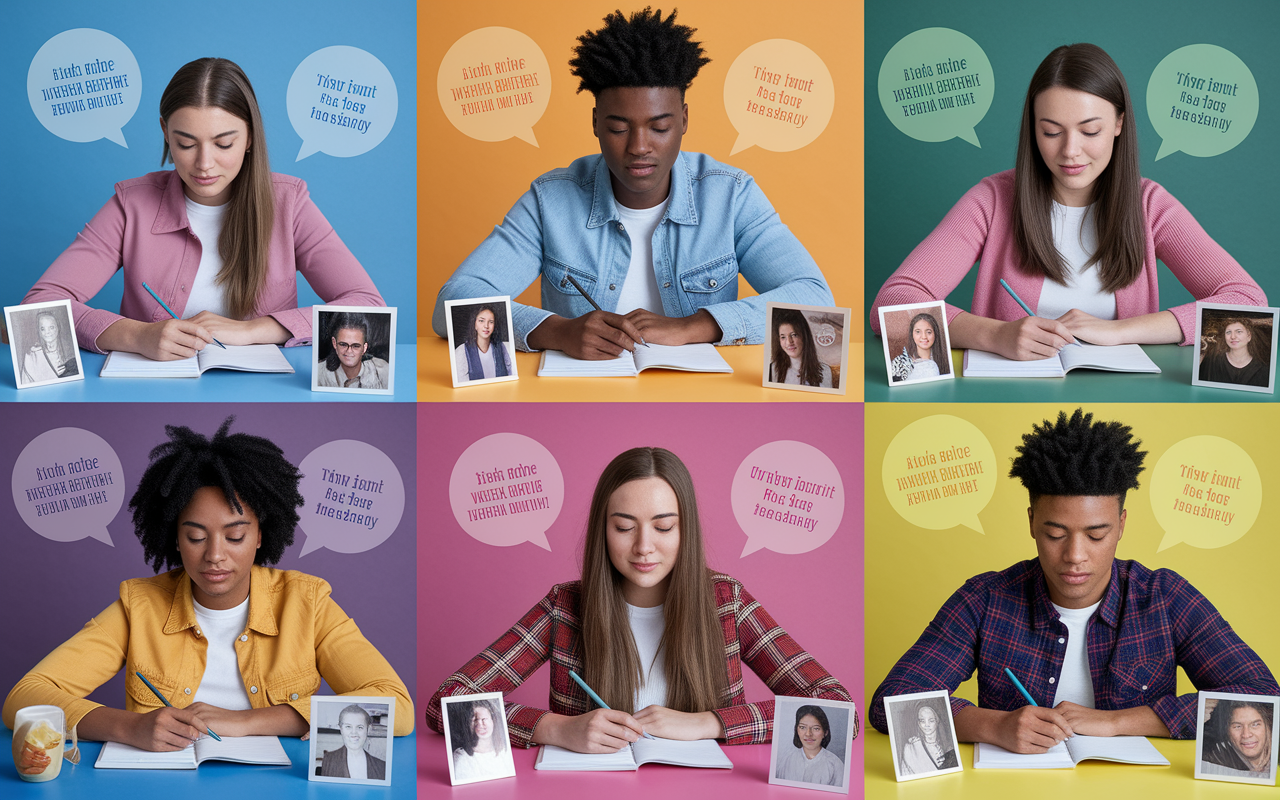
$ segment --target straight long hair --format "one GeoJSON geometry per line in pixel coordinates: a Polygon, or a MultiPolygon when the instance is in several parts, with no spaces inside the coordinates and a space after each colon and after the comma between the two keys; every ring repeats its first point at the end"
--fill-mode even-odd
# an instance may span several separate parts
{"type": "Polygon", "coordinates": [[[1043,60],[1033,75],[1025,99],[1016,161],[1013,223],[1015,240],[1023,270],[1066,286],[1068,266],[1054,244],[1052,230],[1053,175],[1038,151],[1034,102],[1043,91],[1059,86],[1092,94],[1112,104],[1123,119],[1120,136],[1116,136],[1111,161],[1093,185],[1091,213],[1097,234],[1097,248],[1085,266],[1096,264],[1103,290],[1112,293],[1135,282],[1143,270],[1145,240],[1135,116],[1124,76],[1109,55],[1095,44],[1081,43],[1058,47],[1043,60]]]}
{"type": "Polygon", "coordinates": [[[680,540],[676,562],[670,574],[664,605],[664,629],[658,650],[663,653],[667,685],[667,707],[684,712],[701,712],[721,707],[728,687],[723,636],[717,615],[713,580],[707,566],[693,482],[684,464],[670,450],[644,447],[628,450],[611,461],[598,480],[591,503],[583,552],[581,608],[584,678],[611,708],[635,713],[634,699],[648,665],[641,664],[630,626],[622,588],[626,580],[612,565],[607,548],[608,504],[615,491],[628,482],[653,477],[661,478],[672,488],[677,498],[680,540]]]}
{"type": "Polygon", "coordinates": [[[790,357],[780,345],[780,327],[784,324],[788,324],[802,336],[802,351],[799,368],[800,385],[820,386],[822,382],[821,365],[817,356],[816,345],[811,329],[803,313],[797,309],[775,308],[773,313],[772,366],[773,378],[775,382],[784,382],[791,363],[790,357]]]}
{"type": "Polygon", "coordinates": [[[918,322],[923,321],[930,325],[933,331],[934,338],[929,357],[934,361],[938,368],[940,374],[949,374],[950,360],[944,344],[940,326],[931,314],[922,312],[912,317],[908,330],[908,338],[911,349],[916,351],[915,357],[919,357],[918,347],[914,341],[914,328],[918,322]]]}
{"type": "MultiPolygon", "coordinates": [[[[167,125],[171,115],[182,108],[219,108],[244,121],[251,143],[240,172],[230,186],[231,193],[218,242],[218,251],[224,263],[215,281],[223,289],[226,308],[233,319],[246,319],[254,314],[258,297],[265,283],[268,269],[268,254],[274,219],[274,199],[265,132],[254,92],[246,75],[234,62],[221,58],[202,58],[180,67],[166,87],[160,102],[160,115],[167,125]]],[[[170,146],[166,140],[162,156],[162,166],[171,160],[170,146]]]]}

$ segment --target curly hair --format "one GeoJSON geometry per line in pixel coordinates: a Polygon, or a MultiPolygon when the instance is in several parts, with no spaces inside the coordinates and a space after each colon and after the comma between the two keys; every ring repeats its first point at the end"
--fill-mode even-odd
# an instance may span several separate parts
{"type": "Polygon", "coordinates": [[[227,433],[235,417],[229,416],[210,439],[184,426],[164,426],[170,440],[155,447],[149,455],[150,463],[129,503],[137,537],[143,546],[145,559],[157,572],[182,566],[177,541],[177,520],[198,490],[207,486],[221,489],[231,507],[243,515],[246,505],[257,515],[262,542],[255,555],[255,564],[268,565],[277,562],[294,539],[294,530],[300,520],[296,509],[305,502],[298,488],[301,475],[276,444],[265,438],[244,433],[227,433]]]}
{"type": "Polygon", "coordinates": [[[1069,419],[1064,411],[1060,412],[1055,424],[1046,419],[1042,425],[1034,425],[1031,433],[1023,434],[1023,444],[1015,449],[1019,455],[1013,459],[1009,477],[1020,479],[1029,493],[1032,504],[1042,495],[1068,496],[1118,496],[1122,509],[1127,490],[1139,488],[1137,477],[1142,471],[1146,452],[1138,449],[1142,441],[1133,438],[1131,428],[1118,422],[1093,421],[1093,415],[1078,408],[1069,419]]]}
{"type": "Polygon", "coordinates": [[[571,74],[581,79],[577,92],[588,91],[598,97],[602,90],[617,87],[671,87],[679,89],[682,97],[703,65],[709,63],[700,42],[693,41],[694,28],[675,24],[676,9],[664,20],[661,10],[654,12],[647,7],[627,18],[619,9],[606,16],[604,28],[579,35],[574,58],[570,60],[571,74]]]}

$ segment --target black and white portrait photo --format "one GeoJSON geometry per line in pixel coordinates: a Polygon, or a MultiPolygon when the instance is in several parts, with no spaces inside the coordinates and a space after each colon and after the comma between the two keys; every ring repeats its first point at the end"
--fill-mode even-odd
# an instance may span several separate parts
{"type": "Polygon", "coordinates": [[[392,731],[394,727],[394,698],[314,695],[312,699],[311,714],[310,757],[308,779],[324,782],[390,785],[392,760],[392,731]]]}
{"type": "Polygon", "coordinates": [[[853,703],[837,701],[777,696],[775,700],[774,726],[770,760],[769,783],[774,784],[848,794],[852,743],[857,734],[857,715],[853,703]]]}
{"type": "Polygon", "coordinates": [[[1199,692],[1195,778],[1213,780],[1274,786],[1276,781],[1278,743],[1275,734],[1275,721],[1280,708],[1280,697],[1210,692],[1199,692]]]}
{"type": "Polygon", "coordinates": [[[932,691],[885,698],[890,739],[897,781],[905,781],[962,771],[957,751],[957,741],[947,691],[932,691]]]}
{"type": "Polygon", "coordinates": [[[458,785],[515,776],[515,768],[507,731],[503,699],[500,692],[442,698],[442,710],[446,723],[445,732],[451,783],[458,785]]]}
{"type": "Polygon", "coordinates": [[[4,308],[5,320],[10,340],[16,387],[20,389],[84,379],[83,367],[77,343],[69,299],[4,308]]]}
{"type": "Polygon", "coordinates": [[[394,389],[394,358],[397,308],[335,306],[313,306],[313,338],[312,391],[372,394],[392,394],[394,389]]]}

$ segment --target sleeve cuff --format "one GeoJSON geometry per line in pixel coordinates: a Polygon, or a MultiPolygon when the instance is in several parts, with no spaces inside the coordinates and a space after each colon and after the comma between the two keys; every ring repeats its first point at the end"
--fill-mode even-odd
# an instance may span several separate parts
{"type": "Polygon", "coordinates": [[[548,710],[532,708],[518,704],[509,704],[507,711],[507,721],[510,739],[512,744],[523,748],[528,748],[536,745],[532,741],[532,735],[538,723],[542,717],[550,713],[548,710]]]}
{"type": "Polygon", "coordinates": [[[542,309],[523,305],[512,302],[512,322],[516,331],[517,347],[520,351],[529,352],[538,352],[529,346],[527,339],[528,335],[545,320],[555,314],[542,309]]]}

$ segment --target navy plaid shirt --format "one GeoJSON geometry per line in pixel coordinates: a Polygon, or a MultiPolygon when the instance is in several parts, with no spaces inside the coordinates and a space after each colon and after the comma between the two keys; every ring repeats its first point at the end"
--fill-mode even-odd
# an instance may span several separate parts
{"type": "MultiPolygon", "coordinates": [[[[1115,710],[1150,705],[1175,738],[1195,738],[1197,695],[1176,696],[1176,667],[1181,667],[1199,690],[1268,695],[1280,694],[1275,678],[1253,650],[1243,642],[1207,599],[1178,574],[1168,569],[1150,570],[1135,561],[1115,560],[1102,602],[1087,626],[1087,647],[1096,709],[1115,710]]],[[[1033,558],[1000,572],[983,573],[969,580],[947,601],[917,641],[897,663],[873,695],[868,719],[877,730],[886,732],[884,697],[940,689],[952,692],[977,669],[980,707],[1012,712],[1027,703],[1002,671],[1008,666],[1041,706],[1051,707],[1062,670],[1068,630],[1051,603],[1039,562],[1033,558]]],[[[950,701],[953,715],[973,703],[953,696],[950,701]]]]}

